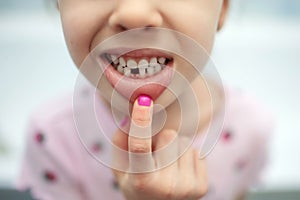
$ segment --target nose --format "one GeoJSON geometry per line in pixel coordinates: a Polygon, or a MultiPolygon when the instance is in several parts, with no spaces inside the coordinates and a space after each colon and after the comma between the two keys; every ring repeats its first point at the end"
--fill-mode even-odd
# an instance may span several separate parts
{"type": "Polygon", "coordinates": [[[136,28],[153,27],[158,27],[162,25],[163,21],[162,15],[157,8],[155,1],[151,0],[117,0],[115,7],[110,16],[108,20],[109,26],[116,30],[127,30],[136,28]]]}

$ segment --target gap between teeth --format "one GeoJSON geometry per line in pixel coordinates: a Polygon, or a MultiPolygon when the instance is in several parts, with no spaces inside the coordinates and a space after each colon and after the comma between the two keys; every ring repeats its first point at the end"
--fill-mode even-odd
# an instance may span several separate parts
{"type": "Polygon", "coordinates": [[[117,56],[113,55],[108,55],[107,53],[106,57],[108,60],[117,71],[122,74],[128,77],[135,78],[142,78],[151,76],[159,72],[164,69],[168,61],[168,59],[164,57],[153,57],[148,60],[144,58],[137,61],[134,59],[128,59],[127,61],[122,57],[117,58],[117,56]]]}

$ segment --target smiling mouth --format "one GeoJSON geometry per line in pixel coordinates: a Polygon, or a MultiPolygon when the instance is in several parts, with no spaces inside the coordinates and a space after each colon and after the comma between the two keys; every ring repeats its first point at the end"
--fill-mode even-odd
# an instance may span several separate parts
{"type": "Polygon", "coordinates": [[[138,50],[130,51],[122,55],[121,56],[119,50],[111,50],[101,54],[100,57],[105,66],[104,73],[107,79],[116,90],[121,94],[132,102],[141,94],[148,95],[154,100],[163,92],[170,83],[172,79],[173,75],[173,57],[169,54],[160,51],[149,49],[142,49],[138,50]]]}
{"type": "Polygon", "coordinates": [[[132,79],[142,79],[150,77],[155,75],[161,72],[168,64],[172,62],[173,59],[165,56],[160,56],[144,57],[140,58],[138,57],[122,56],[118,57],[117,55],[106,53],[104,53],[103,56],[112,67],[122,75],[132,79]]]}

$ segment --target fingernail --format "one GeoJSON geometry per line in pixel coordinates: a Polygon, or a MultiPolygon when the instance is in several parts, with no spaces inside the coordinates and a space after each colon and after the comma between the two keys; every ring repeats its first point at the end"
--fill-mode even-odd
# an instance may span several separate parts
{"type": "Polygon", "coordinates": [[[138,98],[138,103],[141,107],[142,106],[150,107],[151,103],[151,98],[149,96],[145,95],[140,95],[138,98]]]}

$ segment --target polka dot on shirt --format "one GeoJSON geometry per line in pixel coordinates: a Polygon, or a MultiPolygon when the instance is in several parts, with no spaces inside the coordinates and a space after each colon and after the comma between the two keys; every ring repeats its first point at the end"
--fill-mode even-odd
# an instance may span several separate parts
{"type": "Polygon", "coordinates": [[[91,149],[93,153],[98,153],[102,151],[103,150],[103,146],[102,142],[99,141],[95,142],[93,145],[92,143],[91,149]]]}
{"type": "Polygon", "coordinates": [[[241,159],[236,162],[234,167],[235,171],[239,172],[243,170],[247,167],[248,164],[246,160],[245,159],[241,159]]]}
{"type": "Polygon", "coordinates": [[[34,136],[34,138],[36,142],[41,144],[42,143],[45,141],[45,135],[41,132],[37,132],[34,136]]]}
{"type": "Polygon", "coordinates": [[[115,179],[112,181],[112,185],[113,189],[118,190],[119,190],[119,184],[115,179]]]}
{"type": "Polygon", "coordinates": [[[49,182],[53,182],[57,181],[57,177],[55,173],[51,171],[47,170],[44,172],[44,179],[49,182]]]}
{"type": "Polygon", "coordinates": [[[222,141],[227,142],[228,142],[232,140],[234,135],[233,134],[231,131],[227,130],[222,133],[222,138],[221,136],[222,140],[222,141]]]}

